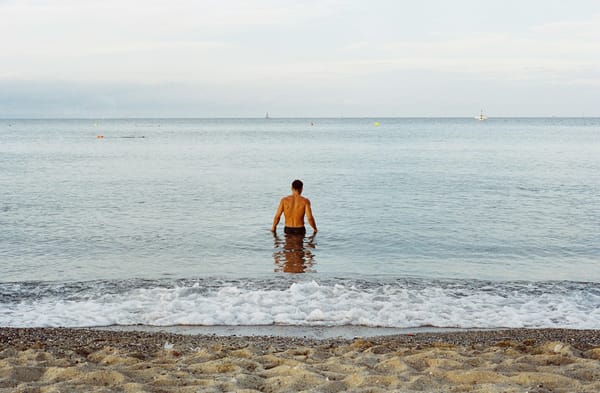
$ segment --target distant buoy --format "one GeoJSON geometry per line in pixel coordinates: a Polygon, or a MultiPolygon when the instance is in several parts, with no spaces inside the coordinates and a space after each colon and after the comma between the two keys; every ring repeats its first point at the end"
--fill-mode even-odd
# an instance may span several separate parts
{"type": "Polygon", "coordinates": [[[381,126],[380,125],[380,123],[378,122],[374,122],[374,126],[377,127],[381,126]]]}
{"type": "Polygon", "coordinates": [[[102,135],[97,135],[97,137],[95,138],[100,139],[104,139],[104,136],[102,135]]]}

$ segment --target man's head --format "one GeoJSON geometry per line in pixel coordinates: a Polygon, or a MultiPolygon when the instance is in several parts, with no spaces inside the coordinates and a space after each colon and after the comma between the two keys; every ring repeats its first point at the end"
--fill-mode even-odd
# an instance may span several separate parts
{"type": "Polygon", "coordinates": [[[294,190],[298,192],[298,194],[300,194],[302,193],[303,185],[302,181],[298,180],[294,180],[292,183],[292,190],[294,190]]]}

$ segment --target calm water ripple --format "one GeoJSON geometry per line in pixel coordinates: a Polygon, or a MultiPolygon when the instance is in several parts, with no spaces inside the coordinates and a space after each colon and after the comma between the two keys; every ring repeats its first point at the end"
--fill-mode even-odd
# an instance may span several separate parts
{"type": "Polygon", "coordinates": [[[0,120],[0,282],[69,281],[211,277],[261,277],[299,269],[314,277],[415,277],[425,279],[454,279],[600,282],[600,119],[551,119],[491,119],[482,123],[467,119],[243,119],[19,120],[0,120]],[[269,229],[279,198],[287,193],[292,179],[302,178],[320,229],[318,236],[301,244],[301,253],[289,252],[284,239],[271,236],[269,229]]]}

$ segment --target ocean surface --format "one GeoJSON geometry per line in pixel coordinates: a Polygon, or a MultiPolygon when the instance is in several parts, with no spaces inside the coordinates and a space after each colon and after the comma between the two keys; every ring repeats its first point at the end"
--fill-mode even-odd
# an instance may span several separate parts
{"type": "Polygon", "coordinates": [[[0,326],[21,327],[48,326],[235,326],[239,325],[476,328],[533,327],[600,328],[600,118],[446,119],[343,118],[339,119],[156,119],[0,120],[0,326]],[[304,195],[310,199],[320,233],[301,239],[285,238],[282,222],[275,237],[269,230],[280,198],[288,194],[292,179],[304,180],[304,195]]]}

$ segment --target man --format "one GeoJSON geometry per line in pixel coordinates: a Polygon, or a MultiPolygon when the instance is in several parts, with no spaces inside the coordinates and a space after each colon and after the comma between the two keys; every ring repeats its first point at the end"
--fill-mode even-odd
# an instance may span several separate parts
{"type": "Polygon", "coordinates": [[[304,219],[305,215],[315,234],[318,232],[316,225],[311,209],[310,201],[301,195],[303,187],[302,181],[298,180],[293,180],[291,189],[292,194],[281,199],[279,206],[275,215],[271,231],[275,232],[282,213],[285,215],[285,224],[284,233],[290,235],[306,235],[306,230],[304,224],[304,219]]]}

